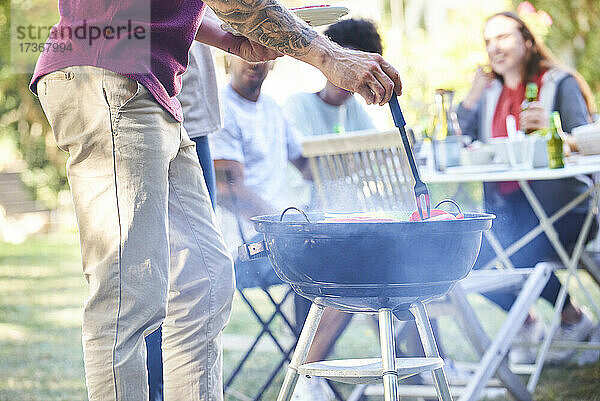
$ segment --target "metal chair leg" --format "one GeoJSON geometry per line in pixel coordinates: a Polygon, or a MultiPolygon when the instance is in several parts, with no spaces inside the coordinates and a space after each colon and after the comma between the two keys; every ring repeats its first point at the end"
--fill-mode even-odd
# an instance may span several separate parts
{"type": "Polygon", "coordinates": [[[261,385],[257,387],[257,391],[251,395],[253,400],[259,400],[271,385],[275,376],[279,373],[281,368],[289,362],[294,349],[291,347],[284,347],[277,337],[277,333],[271,329],[272,322],[278,317],[282,318],[290,330],[296,335],[297,331],[296,327],[290,323],[282,311],[281,306],[293,292],[292,288],[288,288],[281,301],[276,301],[270,293],[268,288],[262,288],[262,290],[272,303],[275,309],[268,317],[263,318],[256,309],[249,298],[245,295],[243,290],[238,290],[239,295],[262,327],[261,331],[256,335],[252,343],[241,358],[232,372],[225,382],[224,387],[225,392],[231,391],[234,382],[243,371],[243,369],[251,359],[251,356],[256,352],[256,348],[263,337],[266,336],[270,337],[280,353],[281,359],[274,368],[269,372],[265,372],[265,376],[261,385]]]}
{"type": "MultiPolygon", "coordinates": [[[[418,330],[422,343],[424,351],[426,357],[439,357],[439,353],[436,342],[429,320],[425,307],[422,303],[417,303],[411,307],[411,311],[414,315],[418,330]]],[[[442,366],[441,368],[433,370],[433,378],[439,400],[444,401],[452,401],[449,386],[442,366]]]]}
{"type": "Polygon", "coordinates": [[[321,318],[324,310],[324,307],[312,303],[311,307],[300,336],[290,363],[288,366],[284,380],[278,396],[277,401],[290,401],[294,389],[298,379],[298,375],[297,368],[305,362],[321,318]]]}
{"type": "Polygon", "coordinates": [[[383,373],[382,377],[384,390],[384,397],[385,401],[397,401],[398,399],[397,391],[398,383],[398,374],[395,362],[395,344],[393,324],[393,317],[391,309],[381,309],[379,312],[379,320],[380,342],[383,369],[383,373]]]}
{"type": "MultiPolygon", "coordinates": [[[[488,380],[495,374],[514,399],[518,401],[532,401],[532,397],[522,380],[509,369],[506,354],[508,348],[502,347],[504,351],[500,351],[496,344],[495,338],[493,343],[486,333],[467,299],[466,294],[460,282],[449,295],[450,300],[455,308],[457,317],[467,338],[480,357],[480,362],[475,372],[469,379],[469,384],[462,393],[458,401],[472,401],[479,400],[488,380]],[[484,357],[494,347],[494,360],[484,357]]],[[[544,276],[545,280],[541,277],[535,276],[540,284],[539,290],[527,293],[521,291],[517,300],[523,299],[526,294],[532,294],[527,296],[527,308],[517,316],[522,316],[522,320],[511,321],[507,319],[504,324],[520,328],[528,310],[538,297],[541,290],[545,284],[548,276],[544,276]]],[[[514,335],[505,334],[504,341],[508,344],[513,343],[514,335]]],[[[517,306],[518,301],[513,304],[513,308],[517,306]]],[[[533,278],[534,272],[528,277],[533,278]]]]}

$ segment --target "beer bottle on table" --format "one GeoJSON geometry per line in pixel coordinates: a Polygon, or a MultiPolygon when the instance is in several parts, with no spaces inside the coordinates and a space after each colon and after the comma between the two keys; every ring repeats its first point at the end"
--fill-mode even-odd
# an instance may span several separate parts
{"type": "Polygon", "coordinates": [[[435,105],[436,111],[434,117],[434,128],[432,134],[432,146],[433,166],[436,171],[445,171],[447,166],[447,156],[446,152],[445,141],[448,135],[448,124],[444,104],[444,89],[436,89],[435,94],[435,105]]]}
{"type": "MultiPolygon", "coordinates": [[[[530,82],[526,85],[525,94],[525,99],[521,105],[521,111],[526,111],[531,103],[536,101],[538,96],[538,85],[534,82],[530,82]]],[[[531,133],[536,130],[530,129],[525,131],[527,135],[531,133]]]]}
{"type": "Polygon", "coordinates": [[[548,167],[552,169],[560,168],[564,168],[564,158],[563,141],[559,133],[561,126],[560,116],[558,111],[554,111],[550,118],[550,125],[547,144],[548,162],[548,167]]]}
{"type": "Polygon", "coordinates": [[[444,95],[446,91],[443,89],[436,89],[435,94],[436,115],[435,116],[435,140],[443,141],[450,134],[449,131],[445,100],[444,95]]]}

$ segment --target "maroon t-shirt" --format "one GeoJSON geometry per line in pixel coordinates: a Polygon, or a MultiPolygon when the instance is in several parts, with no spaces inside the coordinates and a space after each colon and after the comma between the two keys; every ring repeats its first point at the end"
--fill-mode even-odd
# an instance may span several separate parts
{"type": "Polygon", "coordinates": [[[72,66],[88,65],[106,69],[134,79],[147,88],[161,105],[179,121],[183,118],[181,106],[176,97],[181,88],[181,76],[187,68],[189,49],[202,19],[205,4],[199,0],[123,0],[119,1],[101,0],[92,1],[76,0],[59,0],[60,21],[52,28],[47,44],[48,51],[43,52],[39,57],[30,86],[31,90],[35,93],[37,80],[44,75],[56,70],[72,66]],[[60,46],[64,51],[52,51],[53,47],[60,46]]]}

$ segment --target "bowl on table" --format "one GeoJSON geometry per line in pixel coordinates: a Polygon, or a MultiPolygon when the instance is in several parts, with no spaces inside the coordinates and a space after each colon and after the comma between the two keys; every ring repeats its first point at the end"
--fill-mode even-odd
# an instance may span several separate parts
{"type": "Polygon", "coordinates": [[[508,147],[508,138],[493,138],[488,140],[487,145],[493,148],[494,154],[494,162],[499,163],[505,164],[509,164],[508,147]]]}
{"type": "Polygon", "coordinates": [[[586,125],[574,128],[572,131],[573,138],[580,152],[584,155],[593,155],[600,154],[600,123],[596,122],[596,123],[586,125]]]}
{"type": "Polygon", "coordinates": [[[492,138],[488,143],[494,148],[495,154],[494,161],[498,163],[507,164],[516,169],[526,169],[547,167],[548,163],[547,148],[547,141],[545,137],[534,135],[529,135],[522,139],[514,140],[510,140],[507,138],[492,138]]]}
{"type": "Polygon", "coordinates": [[[460,156],[461,165],[469,166],[474,165],[482,165],[491,164],[494,160],[495,154],[495,150],[492,146],[486,145],[481,145],[483,146],[465,148],[461,150],[461,158],[460,156]]]}

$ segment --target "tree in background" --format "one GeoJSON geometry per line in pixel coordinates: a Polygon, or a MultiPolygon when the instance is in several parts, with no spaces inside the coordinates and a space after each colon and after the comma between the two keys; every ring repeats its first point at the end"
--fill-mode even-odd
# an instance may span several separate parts
{"type": "MultiPolygon", "coordinates": [[[[596,97],[597,109],[600,103],[600,0],[530,0],[534,7],[547,13],[552,17],[553,23],[545,38],[547,44],[560,60],[578,70],[587,81],[596,97]]],[[[513,1],[514,7],[518,6],[521,2],[513,1]]]]}
{"type": "MultiPolygon", "coordinates": [[[[470,87],[473,74],[478,64],[487,64],[487,58],[482,37],[483,24],[487,17],[499,11],[516,10],[523,1],[490,0],[484,2],[473,0],[379,0],[383,11],[380,24],[384,32],[385,56],[400,69],[405,87],[411,89],[404,91],[403,102],[408,106],[406,110],[408,122],[418,122],[421,129],[428,129],[433,113],[434,89],[441,88],[456,90],[456,100],[461,100],[470,87]]],[[[600,9],[600,0],[531,0],[537,11],[544,10],[554,22],[548,28],[539,23],[540,35],[560,60],[579,71],[589,83],[596,97],[596,103],[600,105],[600,9]]],[[[545,22],[541,11],[537,22],[545,22]]]]}
{"type": "Polygon", "coordinates": [[[482,35],[482,28],[486,17],[496,12],[506,10],[512,6],[509,0],[488,0],[483,2],[478,0],[381,0],[383,9],[388,11],[380,23],[383,34],[385,55],[400,71],[405,89],[402,99],[407,120],[417,133],[430,130],[435,111],[434,102],[435,89],[440,88],[455,90],[457,100],[462,99],[470,87],[472,79],[478,65],[488,62],[482,35]]]}
{"type": "MultiPolygon", "coordinates": [[[[16,23],[13,12],[20,7],[27,14],[28,21],[52,25],[58,18],[56,0],[37,0],[34,8],[31,3],[14,0],[4,1],[0,3],[0,143],[4,150],[0,164],[0,171],[8,160],[13,158],[25,160],[26,167],[21,178],[32,191],[35,198],[44,202],[50,207],[55,206],[58,192],[67,187],[65,168],[66,154],[56,147],[51,130],[36,97],[28,89],[31,74],[23,73],[18,63],[19,56],[11,46],[11,23],[16,23]],[[12,155],[5,154],[8,147],[14,150],[12,155]]],[[[35,59],[36,55],[29,55],[35,59]]]]}

